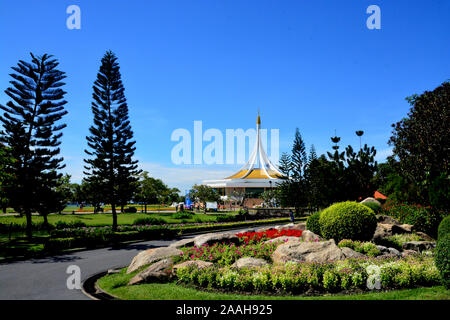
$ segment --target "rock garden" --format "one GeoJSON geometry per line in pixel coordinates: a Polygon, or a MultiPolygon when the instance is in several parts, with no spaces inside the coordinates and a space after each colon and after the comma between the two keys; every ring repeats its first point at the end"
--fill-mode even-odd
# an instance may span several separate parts
{"type": "Polygon", "coordinates": [[[118,273],[128,276],[117,283],[115,287],[133,287],[151,283],[171,283],[200,290],[246,294],[283,295],[321,295],[331,293],[360,293],[372,290],[387,290],[436,286],[444,283],[448,288],[449,268],[448,233],[449,218],[444,219],[439,228],[438,249],[434,238],[417,230],[414,225],[404,224],[389,216],[378,215],[368,206],[354,202],[341,202],[310,216],[306,223],[296,223],[246,230],[239,233],[226,232],[205,234],[173,243],[169,246],[145,250],[136,255],[127,268],[120,270],[110,270],[109,274],[118,273]]]}

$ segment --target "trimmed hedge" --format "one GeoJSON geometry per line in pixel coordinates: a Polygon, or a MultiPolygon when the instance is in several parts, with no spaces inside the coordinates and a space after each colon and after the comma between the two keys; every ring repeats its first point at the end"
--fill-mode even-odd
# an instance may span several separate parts
{"type": "Polygon", "coordinates": [[[444,218],[439,225],[438,230],[438,239],[441,238],[450,233],[450,216],[448,216],[444,218]]]}
{"type": "Polygon", "coordinates": [[[377,224],[376,214],[369,208],[357,202],[346,201],[346,202],[337,203],[329,207],[322,212],[319,220],[322,236],[328,239],[334,238],[337,242],[343,239],[360,240],[369,240],[373,237],[377,224]]]}
{"type": "Polygon", "coordinates": [[[450,289],[450,232],[438,239],[435,251],[435,262],[436,266],[440,273],[443,285],[448,289],[450,289]]]}
{"type": "Polygon", "coordinates": [[[319,211],[314,213],[307,219],[306,226],[307,230],[309,230],[318,235],[321,235],[320,220],[319,222],[320,218],[321,212],[319,211]]]}
{"type": "Polygon", "coordinates": [[[44,250],[51,252],[56,252],[76,247],[77,243],[77,240],[73,237],[68,237],[66,238],[52,238],[47,241],[44,246],[44,250]]]}

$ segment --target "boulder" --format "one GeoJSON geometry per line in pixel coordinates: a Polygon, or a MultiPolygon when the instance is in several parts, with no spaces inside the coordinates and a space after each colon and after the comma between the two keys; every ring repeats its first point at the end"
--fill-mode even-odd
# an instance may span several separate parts
{"type": "Polygon", "coordinates": [[[350,248],[346,247],[342,247],[344,248],[341,248],[343,255],[344,253],[345,258],[358,258],[365,257],[365,255],[361,253],[355,251],[350,248]]]}
{"type": "Polygon", "coordinates": [[[263,259],[254,258],[250,257],[244,257],[239,259],[231,266],[234,268],[241,269],[239,268],[252,267],[258,267],[268,265],[268,263],[263,259]]]}
{"type": "Polygon", "coordinates": [[[403,252],[401,254],[402,257],[406,257],[410,255],[416,255],[417,253],[417,251],[411,250],[403,250],[403,252]]]}
{"type": "Polygon", "coordinates": [[[401,224],[399,225],[393,225],[392,228],[392,234],[398,234],[411,233],[413,230],[414,226],[409,224],[401,224]]]}
{"type": "Polygon", "coordinates": [[[172,259],[164,259],[157,262],[151,265],[147,268],[136,275],[128,281],[128,285],[132,285],[137,284],[153,282],[158,282],[167,280],[170,276],[170,271],[173,263],[172,259]]]}
{"type": "Polygon", "coordinates": [[[377,222],[380,223],[385,224],[389,224],[400,225],[401,223],[392,217],[385,215],[377,215],[377,222]]]}
{"type": "Polygon", "coordinates": [[[388,249],[388,253],[393,255],[396,256],[401,256],[400,250],[399,252],[397,249],[393,248],[389,247],[391,248],[386,248],[388,249]]]}
{"type": "Polygon", "coordinates": [[[289,223],[287,224],[273,227],[275,228],[273,229],[276,229],[280,231],[282,230],[286,230],[293,229],[295,225],[293,224],[295,223],[289,223]]]}
{"type": "Polygon", "coordinates": [[[121,269],[108,269],[107,273],[108,275],[120,273],[121,271],[121,269]]]}
{"type": "Polygon", "coordinates": [[[187,238],[189,239],[184,239],[177,241],[176,242],[169,245],[169,247],[176,248],[178,249],[186,246],[191,247],[189,246],[194,246],[194,238],[187,238]]]}
{"type": "Polygon", "coordinates": [[[387,247],[380,245],[378,245],[376,246],[378,250],[380,250],[381,253],[389,253],[389,249],[387,247]]]}
{"type": "Polygon", "coordinates": [[[172,270],[176,273],[177,269],[184,267],[194,266],[200,269],[211,267],[214,265],[212,262],[210,262],[199,260],[190,260],[173,266],[172,270]]]}
{"type": "Polygon", "coordinates": [[[239,238],[233,233],[228,233],[230,232],[226,233],[210,233],[198,236],[194,238],[194,242],[195,246],[200,247],[204,245],[204,244],[211,245],[217,243],[225,243],[232,244],[230,243],[239,244],[239,238]]]}
{"type": "Polygon", "coordinates": [[[341,249],[336,245],[334,240],[327,240],[329,241],[317,242],[290,242],[278,246],[272,255],[272,260],[276,263],[283,263],[289,261],[300,262],[304,261],[309,262],[323,262],[327,261],[340,260],[345,258],[345,256],[341,249]]]}
{"type": "Polygon", "coordinates": [[[279,237],[265,241],[264,244],[266,244],[276,242],[298,242],[302,240],[303,239],[299,237],[287,236],[282,236],[280,237],[279,237]]]}
{"type": "Polygon", "coordinates": [[[321,237],[309,230],[304,230],[302,233],[302,237],[303,241],[308,242],[316,242],[321,240],[321,237]]]}
{"type": "Polygon", "coordinates": [[[146,250],[141,252],[133,258],[133,259],[127,270],[127,274],[131,273],[137,270],[141,267],[145,265],[151,264],[160,260],[165,259],[182,254],[181,250],[171,247],[160,247],[146,250]]]}
{"type": "Polygon", "coordinates": [[[361,204],[374,203],[375,203],[381,207],[381,203],[379,201],[372,197],[369,197],[365,199],[360,202],[361,204]]]}
{"type": "Polygon", "coordinates": [[[436,239],[434,239],[430,236],[422,232],[416,232],[417,235],[420,236],[423,240],[428,241],[433,241],[436,239]]]}
{"type": "Polygon", "coordinates": [[[435,242],[431,241],[410,241],[402,244],[402,248],[405,250],[412,250],[421,252],[422,251],[429,250],[435,248],[436,244],[435,242]]]}
{"type": "Polygon", "coordinates": [[[377,243],[384,238],[389,237],[387,236],[392,236],[392,230],[393,224],[390,224],[378,223],[372,239],[372,243],[373,242],[377,243]]]}

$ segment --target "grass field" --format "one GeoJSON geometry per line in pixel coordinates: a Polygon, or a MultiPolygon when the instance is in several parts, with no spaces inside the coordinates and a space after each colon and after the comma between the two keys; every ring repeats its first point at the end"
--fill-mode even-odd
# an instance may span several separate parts
{"type": "MultiPolygon", "coordinates": [[[[99,226],[112,225],[112,214],[108,213],[90,214],[80,214],[66,215],[52,214],[47,217],[50,224],[54,224],[58,221],[71,222],[78,221],[82,221],[88,226],[99,226]]],[[[137,218],[152,217],[164,219],[168,223],[180,223],[181,219],[175,219],[171,218],[172,213],[166,213],[161,213],[119,213],[117,216],[119,225],[131,225],[137,218]]],[[[26,217],[10,216],[0,216],[0,223],[6,225],[11,223],[20,224],[26,224],[26,217]]],[[[215,215],[211,214],[196,214],[190,219],[182,219],[186,222],[195,222],[194,218],[203,222],[216,221],[215,215]]],[[[40,216],[32,216],[32,221],[35,223],[39,223],[43,222],[43,218],[40,216]]]]}
{"type": "Polygon", "coordinates": [[[340,294],[329,294],[321,296],[285,296],[263,295],[251,295],[231,294],[215,292],[208,292],[185,287],[174,283],[158,283],[126,286],[127,283],[137,272],[130,274],[125,273],[126,269],[122,269],[121,273],[106,276],[98,280],[99,287],[111,294],[125,300],[450,300],[450,291],[441,286],[423,288],[364,293],[348,295],[340,294]]]}

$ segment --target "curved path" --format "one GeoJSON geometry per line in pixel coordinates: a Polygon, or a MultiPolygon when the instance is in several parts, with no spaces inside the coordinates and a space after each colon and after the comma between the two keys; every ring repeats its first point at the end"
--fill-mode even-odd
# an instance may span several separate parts
{"type": "MultiPolygon", "coordinates": [[[[121,267],[128,265],[136,254],[143,250],[155,247],[167,246],[181,238],[170,240],[158,240],[134,243],[118,248],[106,248],[82,251],[61,255],[43,258],[0,264],[0,300],[39,300],[43,299],[54,300],[84,300],[89,299],[81,290],[75,289],[71,290],[67,288],[66,282],[70,274],[65,273],[69,265],[76,265],[80,267],[82,282],[86,279],[95,274],[112,268],[121,267]]],[[[238,232],[247,229],[227,230],[223,232],[238,232]]],[[[182,237],[181,239],[194,237],[193,235],[182,237]]]]}

